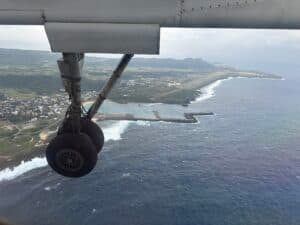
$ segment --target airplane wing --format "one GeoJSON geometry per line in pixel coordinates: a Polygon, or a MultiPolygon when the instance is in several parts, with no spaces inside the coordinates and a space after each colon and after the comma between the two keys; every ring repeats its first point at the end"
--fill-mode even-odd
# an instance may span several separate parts
{"type": "Polygon", "coordinates": [[[262,28],[285,29],[300,29],[300,2],[295,0],[182,0],[69,0],[2,0],[0,4],[0,24],[27,25],[44,25],[53,52],[87,52],[110,53],[159,54],[160,27],[212,27],[235,28],[262,28]]]}

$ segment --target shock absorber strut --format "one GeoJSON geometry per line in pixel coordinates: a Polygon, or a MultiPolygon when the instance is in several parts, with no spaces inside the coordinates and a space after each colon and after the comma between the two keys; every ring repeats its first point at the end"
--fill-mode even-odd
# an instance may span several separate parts
{"type": "Polygon", "coordinates": [[[72,129],[73,133],[79,133],[80,131],[81,106],[81,75],[84,59],[84,53],[63,53],[63,58],[57,61],[64,87],[69,96],[71,103],[67,111],[65,120],[70,119],[71,121],[72,129]]]}
{"type": "Polygon", "coordinates": [[[115,70],[113,72],[111,76],[98,95],[95,101],[89,109],[87,114],[87,118],[92,119],[99,109],[104,101],[105,100],[112,89],[114,85],[121,76],[126,67],[134,55],[132,54],[125,54],[122,58],[115,70]]]}

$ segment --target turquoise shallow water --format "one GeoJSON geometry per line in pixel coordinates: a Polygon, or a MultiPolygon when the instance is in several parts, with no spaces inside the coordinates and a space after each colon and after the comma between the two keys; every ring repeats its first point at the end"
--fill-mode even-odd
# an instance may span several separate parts
{"type": "Polygon", "coordinates": [[[213,97],[204,101],[192,104],[188,109],[176,106],[155,105],[150,107],[133,105],[110,105],[107,110],[138,113],[147,115],[153,107],[167,115],[178,116],[184,111],[213,111],[217,115],[210,117],[202,117],[199,124],[141,123],[117,123],[110,130],[106,130],[108,140],[103,151],[100,155],[97,167],[91,174],[81,179],[66,179],[55,174],[47,167],[32,170],[12,180],[0,182],[0,214],[19,224],[147,224],[171,224],[240,225],[254,224],[287,225],[300,224],[300,104],[299,100],[300,88],[300,79],[296,70],[285,74],[287,80],[235,79],[225,81],[212,93],[213,97]]]}

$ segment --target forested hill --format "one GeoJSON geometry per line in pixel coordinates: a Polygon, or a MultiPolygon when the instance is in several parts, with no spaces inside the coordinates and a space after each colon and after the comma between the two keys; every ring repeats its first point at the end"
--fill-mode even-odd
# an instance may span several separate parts
{"type": "MultiPolygon", "coordinates": [[[[0,49],[0,65],[20,65],[29,66],[38,65],[42,65],[46,63],[56,65],[56,60],[60,58],[60,54],[48,52],[48,51],[19,50],[9,49],[0,49]]],[[[201,71],[207,71],[214,70],[215,66],[199,58],[195,59],[189,58],[181,60],[166,58],[167,59],[153,58],[144,58],[134,57],[130,64],[131,67],[139,67],[143,68],[147,67],[156,68],[166,68],[183,69],[187,69],[201,71]]],[[[107,58],[95,57],[88,55],[86,61],[86,65],[94,65],[108,67],[113,67],[119,62],[119,58],[107,58]]]]}

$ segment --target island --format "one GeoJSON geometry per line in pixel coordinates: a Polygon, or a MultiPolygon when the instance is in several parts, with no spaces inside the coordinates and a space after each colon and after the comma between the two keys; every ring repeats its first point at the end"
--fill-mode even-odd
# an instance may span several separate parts
{"type": "MultiPolygon", "coordinates": [[[[55,135],[55,131],[63,117],[69,102],[68,96],[63,90],[56,62],[61,56],[45,51],[31,51],[7,49],[0,49],[0,169],[13,165],[37,155],[42,154],[50,138],[55,135]]],[[[130,64],[109,96],[110,100],[121,104],[132,103],[161,103],[187,106],[201,94],[201,89],[219,80],[235,77],[281,79],[281,76],[255,71],[246,71],[221,65],[209,63],[199,58],[176,59],[142,58],[136,57],[130,64]]],[[[86,56],[82,82],[83,100],[88,101],[93,100],[112,72],[118,62],[117,58],[105,58],[86,56]]],[[[134,117],[128,114],[115,116],[99,115],[98,120],[115,120],[119,119],[138,120],[143,120],[143,117],[134,117]]],[[[183,119],[178,119],[179,122],[196,122],[195,115],[200,115],[198,111],[192,114],[186,113],[183,119]]],[[[160,113],[154,113],[157,118],[148,118],[152,121],[162,120],[170,121],[166,118],[158,118],[160,113]]],[[[207,115],[213,115],[209,111],[207,115]]]]}

